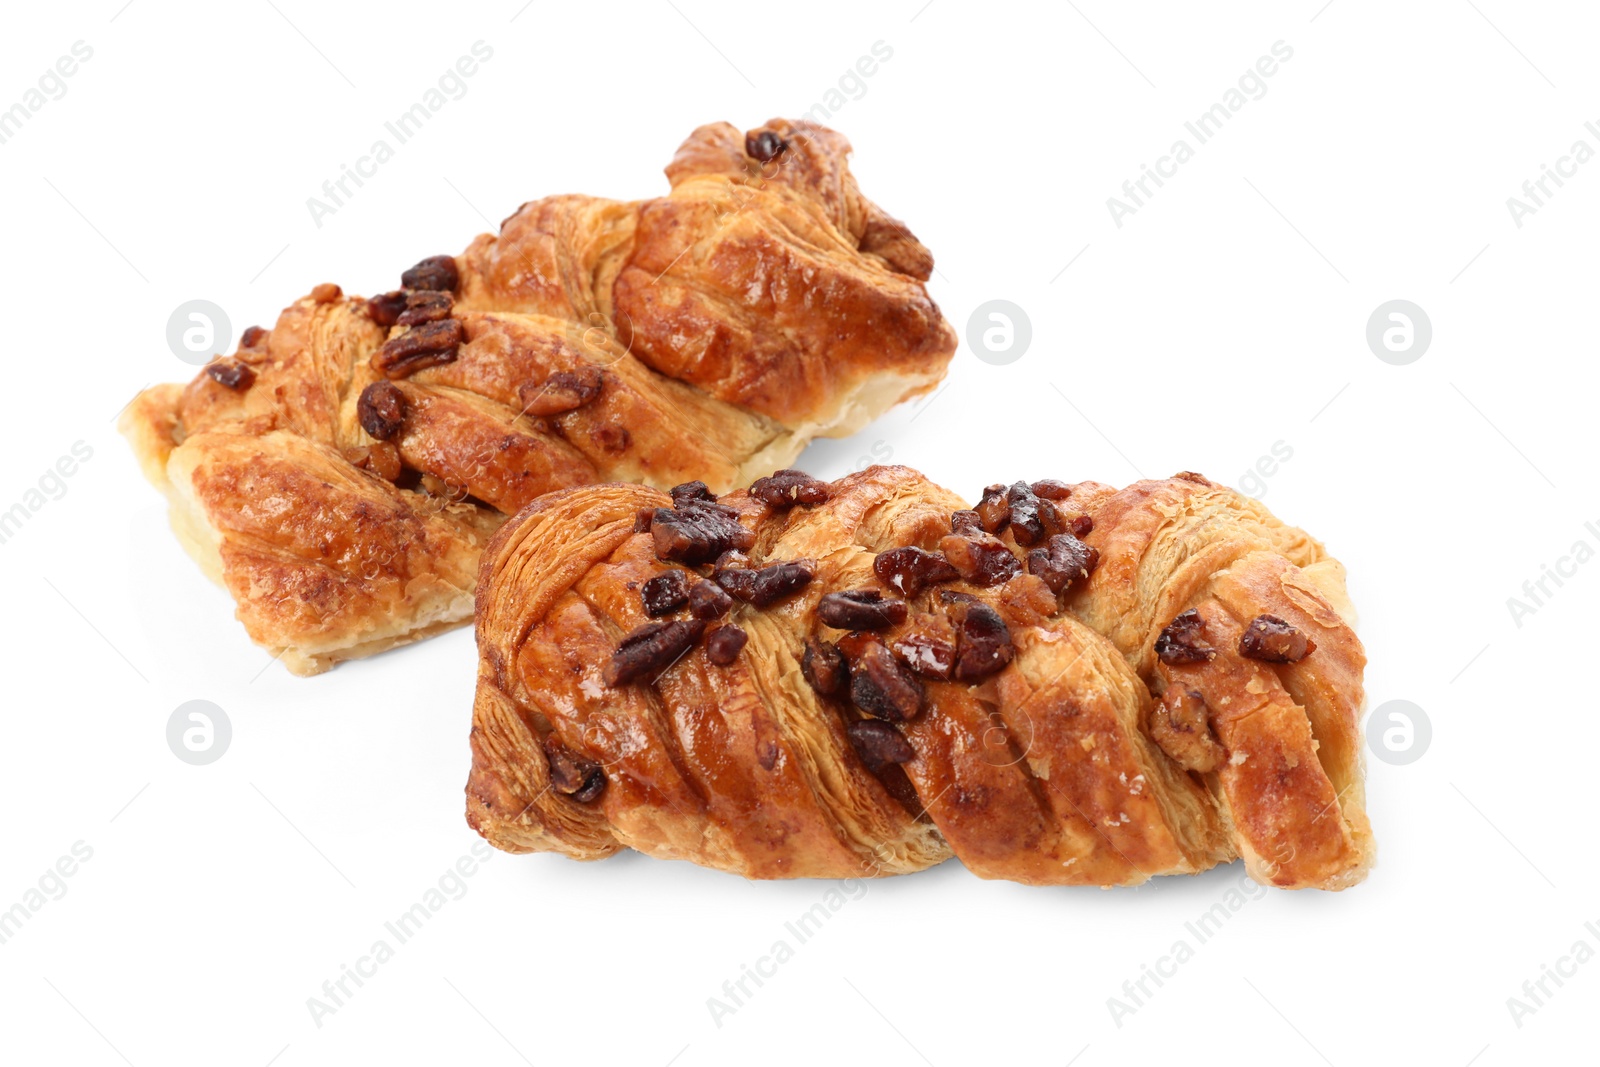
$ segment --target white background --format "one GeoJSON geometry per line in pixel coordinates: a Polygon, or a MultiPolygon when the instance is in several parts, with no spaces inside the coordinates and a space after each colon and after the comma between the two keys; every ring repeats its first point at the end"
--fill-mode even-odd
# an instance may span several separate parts
{"type": "Polygon", "coordinates": [[[1518,626],[1506,602],[1600,523],[1592,466],[1598,161],[1583,168],[1517,228],[1505,203],[1600,119],[1594,14],[1573,6],[1464,2],[1190,5],[826,4],[641,3],[624,9],[550,2],[332,4],[104,2],[14,6],[0,41],[0,107],[12,105],[79,39],[94,55],[0,151],[6,392],[0,511],[19,501],[78,440],[94,454],[0,551],[7,619],[0,909],[17,902],[79,840],[94,854],[0,951],[0,1059],[101,1064],[925,1062],[1133,1063],[1181,1053],[1199,1062],[1504,1064],[1591,1061],[1600,963],[1586,964],[1518,1027],[1506,1001],[1599,925],[1590,756],[1600,739],[1590,643],[1600,563],[1586,563],[1518,626]],[[247,642],[228,601],[182,553],[112,421],[140,386],[194,374],[166,348],[165,321],[179,303],[202,297],[227,309],[235,335],[325,280],[371,294],[421,256],[457,250],[530,197],[577,191],[631,199],[665,192],[661,168],[695,125],[725,118],[742,128],[811,109],[878,40],[894,52],[830,120],[854,141],[859,184],[936,252],[933,293],[959,331],[984,300],[1012,300],[1032,319],[1032,346],[1005,367],[979,361],[963,339],[946,391],[802,460],[829,478],[889,454],[970,495],[989,482],[1049,476],[1120,483],[1192,468],[1233,485],[1280,441],[1293,453],[1264,483],[1266,504],[1323,539],[1347,565],[1369,653],[1369,704],[1413,700],[1433,721],[1433,745],[1413,764],[1368,766],[1380,866],[1348,893],[1261,893],[1202,946],[1184,929],[1239,882],[1238,866],[1132,890],[1042,889],[979,881],[957,865],[869,886],[719,1028],[706,1005],[830,888],[826,882],[767,884],[630,855],[595,864],[498,854],[340,1010],[315,1025],[306,1005],[477,842],[462,817],[474,651],[468,631],[301,681],[247,642]],[[494,55],[425,129],[319,229],[304,204],[481,38],[494,55]],[[1294,56],[1143,208],[1116,227],[1105,203],[1281,39],[1294,56]],[[191,698],[217,702],[233,722],[232,747],[209,767],[180,763],[164,741],[169,714],[191,698]],[[1431,348],[1407,367],[1381,363],[1363,337],[1369,314],[1395,297],[1421,304],[1434,324],[1431,348]],[[1118,1026],[1106,1002],[1182,938],[1195,955],[1118,1026]]]}

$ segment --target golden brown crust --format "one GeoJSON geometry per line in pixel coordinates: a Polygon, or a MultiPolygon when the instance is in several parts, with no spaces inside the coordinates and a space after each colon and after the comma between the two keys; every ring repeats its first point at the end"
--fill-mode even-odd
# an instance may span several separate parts
{"type": "Polygon", "coordinates": [[[209,573],[233,592],[249,635],[301,674],[466,621],[481,541],[504,517],[551,490],[610,479],[665,486],[698,478],[722,490],[785,465],[814,437],[851,433],[896,402],[929,390],[942,376],[957,341],[924,288],[927,250],[861,195],[846,163],[848,141],[815,125],[775,120],[749,135],[771,134],[786,147],[765,163],[746,154],[745,137],[724,123],[695,130],[669,167],[670,195],[634,203],[564,195],[524,204],[502,227],[380,301],[382,309],[325,284],[284,310],[271,332],[253,331],[230,359],[216,361],[185,388],[159,386],[140,395],[122,421],[147,476],[170,496],[175,526],[209,573]],[[359,400],[369,385],[392,379],[401,412],[397,425],[363,423],[359,400]],[[273,525],[245,492],[279,492],[273,525]],[[389,561],[383,575],[368,574],[375,557],[389,561]]]}
{"type": "MultiPolygon", "coordinates": [[[[827,502],[780,512],[740,491],[720,499],[755,536],[747,566],[813,559],[815,578],[798,593],[764,608],[738,603],[725,621],[749,635],[732,664],[717,666],[703,640],[649,681],[607,686],[602,673],[623,638],[650,621],[640,591],[652,577],[686,569],[697,582],[712,570],[658,559],[652,533],[635,528],[639,511],[673,506],[664,493],[640,486],[594,485],[546,495],[507,523],[485,551],[476,603],[480,667],[468,801],[470,823],[499,848],[598,858],[625,846],[759,877],[841,877],[914,871],[955,855],[979,875],[1037,884],[1136,884],[1155,874],[1192,873],[1243,855],[1252,876],[1272,886],[1341,888],[1362,879],[1374,853],[1364,808],[1358,727],[1364,653],[1333,601],[1343,599],[1336,566],[1315,541],[1228,489],[1191,475],[1116,489],[1084,482],[1058,508],[1092,527],[1082,540],[1101,554],[1087,578],[1053,593],[1039,566],[989,586],[949,580],[919,591],[886,585],[873,569],[879,553],[908,546],[937,550],[963,501],[906,468],[876,467],[831,484],[827,502]],[[1007,626],[1010,660],[985,677],[921,678],[923,711],[894,725],[908,758],[874,769],[848,736],[867,708],[847,695],[821,695],[801,668],[809,641],[854,641],[818,618],[824,595],[861,588],[908,600],[908,616],[881,633],[890,645],[912,632],[944,633],[973,600],[999,614],[1007,626]],[[1297,663],[1268,663],[1239,653],[1245,623],[1270,613],[1313,638],[1317,649],[1297,663]],[[605,791],[584,802],[552,789],[544,745],[553,741],[604,770],[605,791]],[[1189,608],[1212,655],[1186,663],[1155,653],[1158,635],[1189,608]],[[1173,745],[1157,701],[1175,687],[1198,696],[1178,721],[1206,731],[1191,749],[1173,745]]],[[[1027,556],[1014,525],[996,534],[1008,551],[1027,556]]]]}

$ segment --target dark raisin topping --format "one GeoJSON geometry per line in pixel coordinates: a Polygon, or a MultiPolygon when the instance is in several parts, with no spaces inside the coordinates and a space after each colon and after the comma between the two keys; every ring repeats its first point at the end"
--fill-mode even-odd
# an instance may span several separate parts
{"type": "Polygon", "coordinates": [[[982,498],[975,510],[984,530],[989,533],[997,533],[1004,529],[1011,521],[1011,510],[1008,487],[996,483],[984,489],[982,498]]]}
{"type": "Polygon", "coordinates": [[[921,682],[895,658],[888,648],[875,638],[864,634],[851,634],[845,641],[850,662],[850,695],[855,706],[872,717],[889,722],[903,722],[916,717],[922,711],[925,695],[921,682]]]}
{"type": "Polygon", "coordinates": [[[1315,642],[1298,629],[1281,618],[1271,614],[1260,614],[1251,621],[1240,638],[1238,649],[1240,654],[1249,658],[1272,663],[1298,663],[1316,649],[1315,642]]]}
{"type": "Polygon", "coordinates": [[[240,361],[228,358],[223,358],[212,362],[206,366],[206,374],[219,384],[231,390],[242,392],[249,389],[256,377],[254,370],[240,361]]]}
{"type": "Polygon", "coordinates": [[[747,549],[755,545],[755,534],[737,521],[738,513],[732,509],[708,500],[694,499],[685,501],[671,509],[659,508],[653,514],[651,529],[656,554],[659,559],[678,561],[694,565],[708,562],[733,549],[747,549]]]}
{"type": "Polygon", "coordinates": [[[1013,537],[1019,545],[1026,547],[1038,544],[1048,537],[1062,532],[1067,529],[1067,523],[1051,500],[1040,498],[1027,483],[1019,481],[1010,487],[1007,493],[1013,537]]]}
{"type": "Polygon", "coordinates": [[[729,624],[718,627],[710,633],[705,642],[707,656],[712,663],[719,666],[727,666],[735,662],[748,639],[746,632],[738,626],[729,624]]]}
{"type": "Polygon", "coordinates": [[[1071,494],[1072,488],[1066,483],[1056,479],[1042,479],[1031,484],[1031,489],[1035,495],[1043,499],[1058,501],[1068,498],[1071,494]]]}
{"type": "Polygon", "coordinates": [[[916,754],[909,742],[889,723],[873,719],[853,721],[847,725],[846,731],[853,747],[869,771],[876,774],[889,764],[904,764],[915,758],[916,754]]]}
{"type": "Polygon", "coordinates": [[[241,348],[248,349],[255,349],[267,338],[269,331],[259,326],[252,325],[242,333],[240,343],[241,348]]]}
{"type": "Polygon", "coordinates": [[[893,651],[910,669],[922,676],[948,681],[954,671],[957,655],[957,640],[955,631],[949,621],[937,614],[918,615],[910,625],[892,644],[893,651]]]}
{"type": "Polygon", "coordinates": [[[409,294],[404,290],[396,290],[369,298],[366,305],[367,316],[376,324],[386,327],[395,325],[406,309],[409,294]]]}
{"type": "Polygon", "coordinates": [[[1189,609],[1176,617],[1158,636],[1154,648],[1161,662],[1171,665],[1208,661],[1216,657],[1216,650],[1203,642],[1204,623],[1196,610],[1189,609]]]}
{"type": "Polygon", "coordinates": [[[815,562],[811,560],[798,560],[773,563],[758,569],[717,567],[712,578],[733,597],[759,608],[765,608],[806,588],[815,576],[815,562]]]}
{"type": "Polygon", "coordinates": [[[1001,670],[1014,658],[1015,650],[1007,624],[997,611],[983,603],[974,603],[957,610],[960,620],[958,655],[953,674],[957,680],[972,682],[987,677],[1001,670]]]}
{"type": "Polygon", "coordinates": [[[728,614],[734,604],[734,600],[727,592],[714,582],[706,580],[700,580],[689,589],[688,602],[691,613],[694,617],[707,620],[713,620],[721,618],[728,614]]]}
{"type": "Polygon", "coordinates": [[[952,534],[942,539],[940,547],[944,556],[965,580],[981,586],[991,586],[1001,584],[1021,572],[1021,562],[1009,546],[994,536],[980,532],[976,535],[952,534]]]}
{"type": "Polygon", "coordinates": [[[836,592],[824,595],[818,605],[818,617],[826,626],[846,630],[881,630],[905,622],[908,610],[905,600],[886,598],[877,590],[862,589],[836,592]]]}
{"type": "Polygon", "coordinates": [[[717,498],[703,481],[696,480],[671,487],[669,493],[675,506],[682,506],[691,501],[702,501],[715,502],[717,498]]]}
{"type": "Polygon", "coordinates": [[[446,319],[415,326],[404,334],[387,340],[372,359],[373,367],[390,379],[402,378],[423,369],[456,361],[459,346],[465,341],[465,330],[460,320],[446,319]]]}
{"type": "Polygon", "coordinates": [[[1099,562],[1099,552],[1069,533],[1052,536],[1046,546],[1030,551],[1027,558],[1029,572],[1039,577],[1057,594],[1070,592],[1086,581],[1099,562]]]}
{"type": "Polygon", "coordinates": [[[970,509],[954,511],[951,517],[951,532],[957,534],[965,536],[971,536],[984,533],[982,522],[978,512],[970,509]]]}
{"type": "Polygon", "coordinates": [[[565,746],[555,737],[551,736],[545,740],[543,747],[548,761],[550,785],[555,791],[580,802],[591,802],[604,791],[607,781],[602,767],[596,762],[580,756],[565,746]]]}
{"type": "Polygon", "coordinates": [[[652,527],[654,511],[653,507],[636,510],[633,522],[632,529],[633,533],[650,532],[652,527]]]}
{"type": "Polygon", "coordinates": [[[1094,528],[1093,519],[1087,514],[1080,514],[1073,517],[1069,523],[1068,532],[1081,539],[1089,534],[1094,528]]]}
{"type": "Polygon", "coordinates": [[[390,440],[402,429],[407,410],[407,402],[401,390],[390,381],[385,380],[371,383],[363,390],[358,399],[357,410],[359,423],[365,432],[379,440],[390,440]]]}
{"type": "Polygon", "coordinates": [[[647,623],[625,636],[601,675],[608,686],[617,687],[648,675],[651,680],[685,653],[700,637],[707,625],[702,619],[647,623]]]}
{"type": "Polygon", "coordinates": [[[787,511],[798,505],[812,507],[826,502],[833,496],[830,485],[799,470],[785,469],[776,472],[771,476],[758,479],[748,488],[750,495],[774,510],[787,511]]]}
{"type": "Polygon", "coordinates": [[[788,144],[775,132],[764,129],[747,135],[745,141],[745,151],[752,158],[762,163],[770,162],[788,148],[788,144]]]}
{"type": "Polygon", "coordinates": [[[517,395],[524,414],[536,417],[554,416],[581,408],[596,399],[603,389],[604,376],[598,368],[587,366],[568,371],[556,371],[538,383],[526,382],[518,387],[517,395]]]}
{"type": "Polygon", "coordinates": [[[960,577],[959,573],[941,553],[928,551],[912,546],[891,550],[878,554],[873,565],[874,574],[883,583],[896,589],[907,597],[915,597],[929,585],[953,581],[960,577]]]}
{"type": "Polygon", "coordinates": [[[848,680],[848,666],[838,647],[831,642],[815,639],[807,639],[801,665],[803,675],[814,691],[824,696],[835,696],[842,692],[848,680]]]}
{"type": "Polygon", "coordinates": [[[655,618],[677,611],[689,602],[689,577],[686,571],[672,570],[647,580],[641,588],[641,600],[647,616],[655,618]]]}
{"type": "Polygon", "coordinates": [[[372,446],[357,446],[344,451],[345,458],[359,469],[367,470],[392,483],[397,482],[404,470],[400,454],[395,445],[386,441],[376,441],[372,446]]]}
{"type": "Polygon", "coordinates": [[[402,274],[401,280],[403,288],[442,291],[455,291],[459,285],[459,276],[456,262],[452,256],[442,255],[423,259],[402,274]]]}
{"type": "Polygon", "coordinates": [[[418,325],[422,323],[436,321],[449,317],[453,307],[453,299],[450,293],[427,290],[417,290],[409,293],[406,300],[406,309],[398,316],[397,323],[404,326],[418,325]]]}

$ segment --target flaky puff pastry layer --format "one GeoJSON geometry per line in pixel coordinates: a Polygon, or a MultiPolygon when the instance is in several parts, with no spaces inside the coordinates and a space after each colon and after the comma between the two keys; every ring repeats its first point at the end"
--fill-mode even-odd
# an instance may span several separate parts
{"type": "Polygon", "coordinates": [[[669,164],[670,195],[637,203],[564,195],[528,203],[450,262],[450,282],[418,282],[424,296],[444,301],[454,357],[407,373],[373,357],[417,326],[381,325],[367,303],[326,284],[284,310],[272,331],[247,331],[238,350],[184,386],[157,385],[134,400],[121,423],[147,475],[170,499],[173,524],[185,546],[234,597],[247,632],[301,675],[470,621],[478,554],[503,517],[550,490],[613,479],[665,486],[696,478],[722,490],[785,465],[814,437],[850,434],[895,403],[933,388],[955,350],[956,336],[924,289],[932,256],[899,224],[862,196],[845,162],[851,147],[843,136],[810,123],[775,120],[747,135],[724,123],[696,129],[669,164]],[[364,389],[393,378],[405,420],[380,443],[357,415],[364,389]],[[547,393],[561,380],[582,382],[583,401],[552,413],[547,393]]]}
{"type": "Polygon", "coordinates": [[[1094,522],[1084,540],[1101,554],[1088,580],[1060,599],[1026,571],[995,587],[951,582],[909,598],[913,617],[945,590],[978,598],[1005,618],[1015,658],[979,683],[925,680],[925,710],[896,726],[915,754],[874,774],[848,740],[846,725],[864,716],[845,699],[819,696],[801,671],[807,639],[842,637],[817,619],[819,599],[837,590],[888,589],[872,571],[876,554],[907,545],[936,550],[965,502],[906,467],[876,467],[833,483],[827,503],[777,512],[741,491],[720,498],[757,537],[749,561],[815,560],[815,578],[798,595],[763,609],[739,603],[727,620],[749,636],[734,662],[719,667],[702,641],[650,681],[608,686],[602,673],[622,638],[648,621],[639,593],[644,582],[683,564],[661,562],[635,516],[672,503],[662,492],[637,485],[597,485],[548,494],[510,520],[485,551],[477,596],[478,679],[466,804],[469,823],[500,849],[598,859],[627,847],[761,878],[885,875],[917,871],[954,856],[980,876],[1036,884],[1135,885],[1155,875],[1195,873],[1242,856],[1252,877],[1268,886],[1342,889],[1363,879],[1375,849],[1365,810],[1359,726],[1364,660],[1339,566],[1312,537],[1277,520],[1260,504],[1192,473],[1124,488],[1081,482],[1060,507],[1094,522]],[[1223,758],[1207,774],[1187,770],[1151,738],[1151,713],[1169,686],[1202,693],[1223,758]],[[1249,620],[1267,612],[1312,638],[1316,650],[1297,663],[1272,664],[1240,655],[1238,637],[1249,620]],[[1214,659],[1169,666],[1153,651],[1159,633],[1188,608],[1199,612],[1214,659]],[[580,801],[554,787],[548,754],[553,743],[604,771],[604,791],[580,801]]]}

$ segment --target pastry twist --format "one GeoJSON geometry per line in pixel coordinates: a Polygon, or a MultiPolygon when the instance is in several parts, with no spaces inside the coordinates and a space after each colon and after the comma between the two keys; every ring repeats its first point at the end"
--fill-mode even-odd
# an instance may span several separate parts
{"type": "Polygon", "coordinates": [[[501,529],[485,552],[477,597],[478,675],[467,820],[497,848],[598,859],[626,847],[761,878],[906,874],[955,856],[978,875],[1035,884],[1133,885],[1157,874],[1195,873],[1242,856],[1252,877],[1271,886],[1340,889],[1363,879],[1375,852],[1364,804],[1359,724],[1364,658],[1338,563],[1313,539],[1238,493],[1191,473],[1116,489],[1095,483],[991,486],[976,509],[906,467],[876,467],[829,484],[787,471],[714,501],[704,487],[589,486],[543,496],[501,529]]]}
{"type": "Polygon", "coordinates": [[[814,437],[850,434],[895,403],[928,390],[942,377],[957,340],[924,288],[932,257],[903,227],[862,196],[846,165],[846,138],[812,123],[775,120],[744,135],[723,122],[695,130],[668,166],[671,195],[632,203],[561,195],[527,204],[456,257],[432,256],[404,273],[403,288],[366,301],[324,284],[283,312],[273,330],[246,330],[237,352],[210,364],[191,384],[149,388],[131,404],[123,422],[148,478],[170,496],[174,527],[204,568],[233,594],[247,632],[298,674],[311,672],[469,621],[478,553],[500,521],[545,491],[611,479],[666,486],[694,477],[724,489],[785,465],[814,437]]]}

